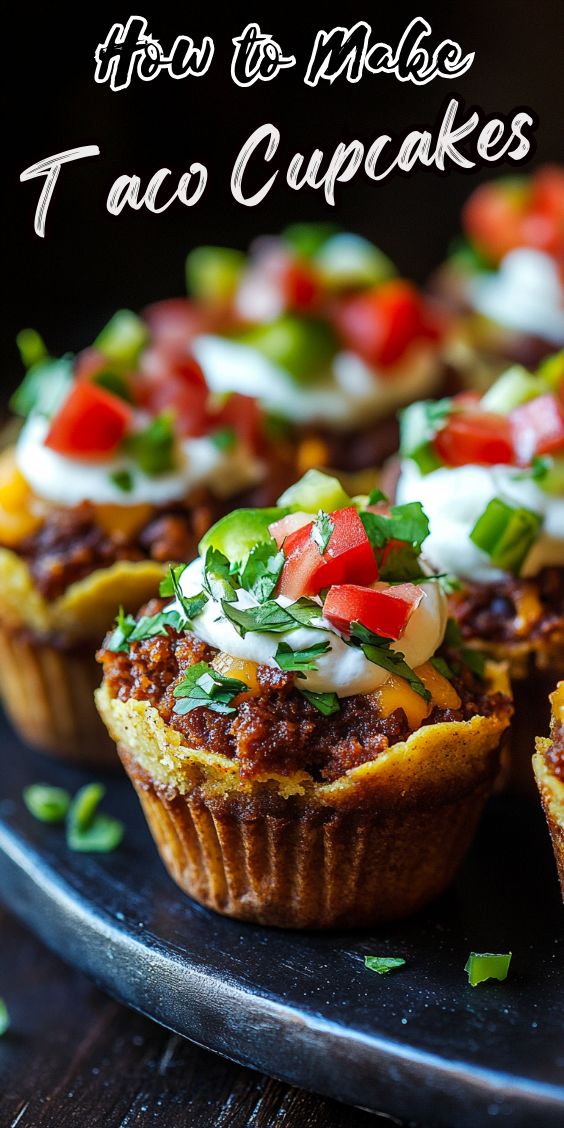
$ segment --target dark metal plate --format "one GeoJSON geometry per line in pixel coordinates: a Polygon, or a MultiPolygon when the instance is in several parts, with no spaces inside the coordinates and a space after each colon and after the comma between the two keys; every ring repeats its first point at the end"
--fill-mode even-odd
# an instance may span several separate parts
{"type": "Polygon", "coordinates": [[[161,866],[128,780],[108,777],[106,808],[127,821],[126,842],[110,856],[75,855],[67,851],[62,830],[37,824],[23,807],[20,794],[25,783],[44,780],[76,788],[89,777],[28,752],[3,728],[0,788],[0,898],[52,948],[87,972],[113,995],[181,1034],[240,1063],[355,1105],[437,1125],[473,1128],[486,1122],[513,1126],[562,1124],[564,1117],[563,976],[562,911],[547,832],[538,808],[507,800],[492,801],[471,854],[453,889],[429,910],[410,921],[368,933],[314,934],[267,930],[223,919],[191,902],[176,889],[161,866]],[[510,976],[505,983],[469,988],[463,968],[470,949],[514,952],[510,976]],[[364,969],[364,954],[404,955],[407,967],[397,974],[382,978],[364,969]]]}

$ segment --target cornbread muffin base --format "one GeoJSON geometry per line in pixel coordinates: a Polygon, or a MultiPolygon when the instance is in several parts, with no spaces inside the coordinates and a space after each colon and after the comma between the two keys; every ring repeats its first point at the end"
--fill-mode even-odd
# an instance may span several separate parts
{"type": "MultiPolygon", "coordinates": [[[[105,684],[96,693],[98,707],[136,789],[164,864],[179,886],[198,901],[223,914],[266,925],[300,928],[360,927],[407,916],[438,895],[448,885],[465,854],[498,769],[500,740],[509,720],[510,708],[488,717],[424,727],[377,757],[330,783],[318,783],[302,772],[289,776],[273,775],[241,780],[236,763],[212,752],[188,748],[147,701],[112,699],[105,684]]],[[[496,689],[509,690],[502,670],[492,670],[496,689]]]]}
{"type": "Polygon", "coordinates": [[[0,694],[6,713],[21,739],[38,750],[85,765],[114,768],[118,766],[115,748],[97,714],[93,696],[100,679],[99,669],[94,656],[95,643],[62,648],[23,632],[8,629],[0,624],[0,694]]]}
{"type": "Polygon", "coordinates": [[[62,596],[52,602],[46,601],[35,585],[27,564],[12,549],[0,548],[0,695],[11,722],[23,740],[39,750],[81,764],[97,767],[118,767],[114,748],[96,711],[93,694],[100,681],[100,671],[95,659],[95,651],[121,603],[126,611],[134,611],[158,591],[159,582],[168,568],[152,561],[120,561],[105,569],[99,569],[69,586],[62,596]]]}

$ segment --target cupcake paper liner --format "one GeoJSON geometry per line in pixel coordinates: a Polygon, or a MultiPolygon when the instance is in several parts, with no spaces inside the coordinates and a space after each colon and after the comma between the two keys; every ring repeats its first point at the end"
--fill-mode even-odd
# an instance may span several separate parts
{"type": "MultiPolygon", "coordinates": [[[[104,684],[95,698],[137,792],[165,866],[180,887],[199,902],[223,914],[266,925],[318,929],[366,926],[407,916],[437,896],[450,883],[469,846],[486,797],[490,793],[499,765],[500,742],[511,711],[506,706],[493,716],[423,727],[376,759],[351,770],[332,783],[318,783],[302,772],[291,776],[265,775],[251,780],[240,778],[237,763],[210,751],[189,748],[148,702],[113,698],[104,684]]],[[[498,688],[508,691],[502,672],[497,671],[498,688]]]]}
{"type": "Polygon", "coordinates": [[[87,765],[106,767],[117,767],[115,749],[97,715],[93,694],[100,680],[99,668],[95,660],[93,643],[59,649],[50,642],[0,625],[0,692],[4,707],[12,724],[22,739],[40,751],[87,765]]]}

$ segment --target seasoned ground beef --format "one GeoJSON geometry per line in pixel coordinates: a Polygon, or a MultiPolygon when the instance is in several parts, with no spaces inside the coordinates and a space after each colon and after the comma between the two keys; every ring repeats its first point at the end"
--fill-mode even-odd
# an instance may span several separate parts
{"type": "Polygon", "coordinates": [[[551,567],[543,569],[535,579],[511,579],[499,584],[466,584],[463,591],[452,598],[451,610],[457,620],[464,638],[477,638],[493,642],[512,642],[524,639],[537,639],[548,636],[557,629],[564,629],[564,568],[551,567]],[[519,617],[519,601],[526,598],[528,592],[534,593],[539,599],[541,610],[539,617],[524,626],[519,617]]]}
{"type": "Polygon", "coordinates": [[[555,727],[552,736],[552,741],[545,755],[547,767],[551,774],[564,782],[564,725],[560,724],[555,727]]]}
{"type": "Polygon", "coordinates": [[[225,513],[239,506],[262,506],[272,504],[294,475],[282,465],[276,474],[272,473],[264,483],[229,499],[216,499],[205,489],[195,490],[185,503],[176,503],[155,510],[146,524],[131,537],[118,530],[108,534],[96,521],[96,507],[88,502],[70,508],[52,507],[40,529],[17,545],[17,551],[28,564],[36,585],[47,600],[57,599],[70,584],[85,577],[98,568],[108,567],[120,560],[188,561],[196,555],[198,542],[209,527],[225,513]]]}
{"type": "MultiPolygon", "coordinates": [[[[196,709],[182,717],[174,713],[174,689],[184,676],[187,668],[199,661],[211,661],[216,652],[193,635],[170,632],[166,636],[149,639],[133,645],[129,653],[115,653],[102,648],[98,657],[104,668],[105,681],[112,695],[123,700],[131,698],[150,701],[166,723],[178,731],[189,745],[211,750],[237,760],[242,777],[250,778],[268,769],[288,774],[297,770],[306,770],[315,778],[329,780],[337,778],[349,769],[374,758],[394,743],[407,737],[410,731],[405,713],[401,707],[385,718],[378,712],[377,695],[363,694],[341,699],[341,712],[325,717],[295,689],[293,675],[265,666],[258,667],[259,694],[241,698],[235,715],[219,715],[205,708],[196,709]]],[[[456,683],[462,706],[456,710],[435,708],[424,723],[466,720],[477,714],[488,715],[506,700],[500,694],[485,696],[469,674],[464,674],[456,683]]],[[[143,612],[152,615],[165,604],[153,599],[143,612]]]]}

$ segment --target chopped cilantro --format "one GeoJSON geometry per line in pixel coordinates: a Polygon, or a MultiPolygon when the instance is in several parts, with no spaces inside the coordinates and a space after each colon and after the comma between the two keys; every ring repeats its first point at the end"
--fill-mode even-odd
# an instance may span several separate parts
{"type": "Polygon", "coordinates": [[[231,704],[234,697],[249,690],[247,684],[239,680],[223,676],[206,662],[199,662],[188,669],[183,679],[174,689],[174,697],[178,699],[174,707],[174,712],[179,715],[184,715],[197,708],[205,708],[221,714],[233,714],[236,710],[231,704]]]}
{"type": "Polygon", "coordinates": [[[310,534],[310,538],[317,547],[321,556],[325,553],[335,526],[328,513],[320,509],[315,520],[312,525],[310,534]]]}
{"type": "Polygon", "coordinates": [[[406,680],[412,689],[427,701],[431,700],[431,695],[420,678],[415,673],[407,663],[402,652],[391,649],[391,640],[377,636],[359,622],[353,622],[350,628],[351,644],[359,643],[366,658],[374,664],[406,680]]]}
{"type": "Polygon", "coordinates": [[[445,678],[450,681],[454,678],[454,673],[446,661],[440,657],[432,657],[430,661],[434,668],[445,678]]]}
{"type": "Polygon", "coordinates": [[[388,502],[388,497],[382,490],[378,488],[374,488],[369,492],[368,498],[367,505],[375,505],[381,502],[388,502]]]}
{"type": "Polygon", "coordinates": [[[404,966],[406,962],[404,958],[398,957],[365,956],[365,967],[370,970],[382,975],[389,974],[389,972],[404,966]]]}
{"type": "Polygon", "coordinates": [[[325,716],[330,716],[340,711],[340,702],[337,694],[333,692],[315,692],[302,688],[298,686],[299,691],[303,697],[321,713],[325,716]]]}
{"type": "Polygon", "coordinates": [[[408,543],[418,552],[429,531],[429,522],[420,502],[410,502],[405,504],[391,507],[389,516],[364,511],[360,513],[360,517],[370,542],[374,550],[380,549],[387,545],[390,540],[396,540],[408,543]]]}
{"type": "Polygon", "coordinates": [[[275,659],[281,669],[285,671],[295,671],[299,677],[305,677],[304,671],[317,671],[316,659],[330,649],[330,644],[328,640],[324,641],[299,650],[294,650],[285,642],[280,643],[276,652],[275,659]]]}
{"type": "Polygon", "coordinates": [[[325,630],[328,628],[319,626],[323,614],[323,610],[321,606],[313,600],[306,597],[302,597],[285,608],[288,613],[297,623],[306,626],[314,626],[315,629],[325,630]]]}
{"type": "Polygon", "coordinates": [[[240,574],[241,584],[244,589],[252,593],[260,603],[268,601],[274,590],[284,563],[284,553],[278,549],[275,540],[271,540],[256,544],[251,550],[243,567],[240,574]]]}
{"type": "Polygon", "coordinates": [[[222,452],[229,452],[236,446],[237,438],[234,428],[226,427],[217,430],[211,434],[210,438],[216,448],[222,452]]]}
{"type": "Polygon", "coordinates": [[[237,607],[223,599],[222,606],[224,613],[243,637],[249,632],[271,632],[280,633],[298,629],[300,624],[293,618],[288,609],[284,608],[275,601],[267,601],[262,604],[245,609],[237,607]]]}
{"type": "Polygon", "coordinates": [[[153,476],[168,472],[174,469],[175,463],[175,436],[172,413],[164,412],[152,420],[144,430],[131,435],[126,439],[125,448],[130,457],[134,459],[145,474],[153,476]]]}
{"type": "Polygon", "coordinates": [[[130,493],[133,488],[133,477],[130,471],[126,469],[121,469],[113,472],[109,475],[110,479],[118,489],[126,493],[130,493]]]}
{"type": "MultiPolygon", "coordinates": [[[[453,618],[448,618],[444,639],[445,645],[456,654],[462,664],[466,665],[476,678],[482,680],[485,675],[486,656],[483,652],[473,647],[465,647],[460,629],[457,623],[453,618]]],[[[454,670],[458,672],[455,664],[453,662],[454,670]]]]}
{"type": "Polygon", "coordinates": [[[228,558],[219,550],[211,546],[207,550],[204,562],[204,586],[214,600],[231,602],[236,599],[236,591],[231,581],[233,576],[228,558]]]}
{"type": "Polygon", "coordinates": [[[542,481],[547,475],[552,464],[551,458],[546,456],[535,456],[532,461],[531,467],[514,475],[514,480],[520,480],[531,479],[535,481],[542,481]]]}
{"type": "Polygon", "coordinates": [[[128,382],[124,375],[110,370],[103,370],[92,377],[93,382],[100,386],[114,395],[129,403],[133,403],[133,399],[128,382]]]}
{"type": "MultiPolygon", "coordinates": [[[[206,592],[201,591],[192,596],[188,596],[183,593],[180,583],[180,578],[187,565],[180,565],[175,567],[171,567],[168,578],[170,582],[171,592],[176,598],[181,607],[186,620],[190,621],[200,614],[208,599],[206,592]]],[[[160,594],[163,594],[163,581],[160,586],[160,594]]]]}
{"type": "Polygon", "coordinates": [[[116,618],[116,625],[106,645],[108,650],[115,652],[127,652],[132,643],[159,636],[166,636],[168,627],[178,631],[184,629],[186,624],[180,615],[174,610],[160,612],[152,616],[141,616],[137,621],[133,615],[126,615],[121,607],[116,618]]]}

